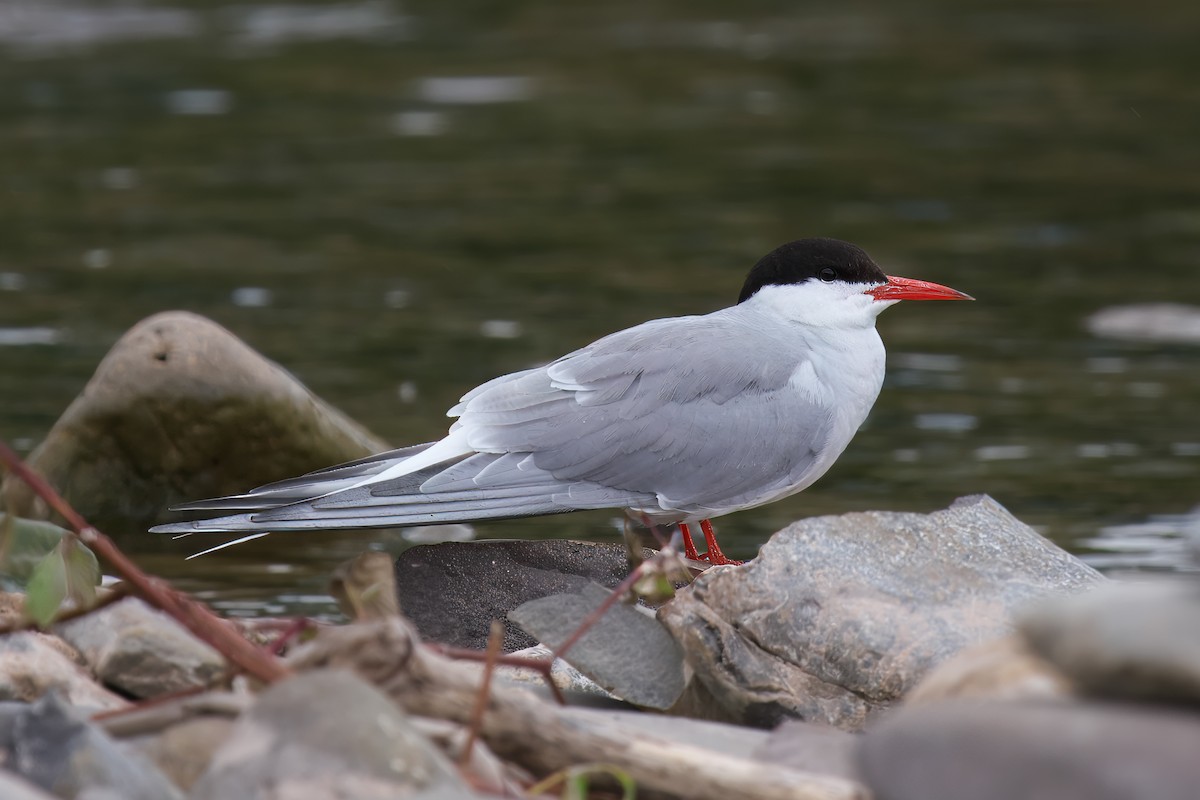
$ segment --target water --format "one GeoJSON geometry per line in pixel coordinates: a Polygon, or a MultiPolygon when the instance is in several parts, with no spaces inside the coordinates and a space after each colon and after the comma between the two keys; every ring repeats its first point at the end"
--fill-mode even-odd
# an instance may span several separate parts
{"type": "MultiPolygon", "coordinates": [[[[1118,2],[967,4],[938,0],[860,4],[534,3],[130,4],[9,2],[0,21],[0,437],[29,452],[80,389],[108,347],[138,319],[166,308],[189,308],[220,321],[389,442],[425,441],[445,430],[444,409],[481,380],[552,358],[601,334],[657,316],[708,311],[733,301],[747,267],[776,244],[805,235],[833,235],[863,244],[890,272],[947,283],[977,296],[979,303],[900,305],[879,320],[891,357],[886,388],[868,424],[828,476],[801,496],[720,522],[731,551],[747,556],[772,531],[799,516],[874,508],[931,511],[966,493],[988,492],[1042,532],[1107,569],[1182,569],[1189,561],[1183,542],[1200,499],[1200,347],[1103,340],[1087,332],[1088,315],[1109,306],[1143,302],[1200,303],[1200,151],[1196,147],[1200,6],[1174,1],[1135,11],[1118,2]]],[[[148,566],[233,613],[329,612],[323,579],[330,564],[370,544],[371,537],[274,537],[185,565],[191,545],[114,531],[148,566]]],[[[600,512],[484,527],[490,536],[615,537],[611,514],[600,512]]]]}

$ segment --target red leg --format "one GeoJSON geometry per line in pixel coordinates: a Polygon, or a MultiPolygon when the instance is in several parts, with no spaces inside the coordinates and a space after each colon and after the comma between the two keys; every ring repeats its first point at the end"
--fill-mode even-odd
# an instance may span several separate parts
{"type": "Polygon", "coordinates": [[[679,525],[680,532],[683,540],[684,548],[684,555],[686,559],[699,560],[700,558],[692,538],[691,533],[687,524],[681,522],[679,525]]]}
{"type": "Polygon", "coordinates": [[[739,565],[745,562],[727,558],[720,549],[711,522],[707,519],[700,521],[700,526],[704,534],[706,542],[707,550],[702,559],[713,565],[739,565]]]}

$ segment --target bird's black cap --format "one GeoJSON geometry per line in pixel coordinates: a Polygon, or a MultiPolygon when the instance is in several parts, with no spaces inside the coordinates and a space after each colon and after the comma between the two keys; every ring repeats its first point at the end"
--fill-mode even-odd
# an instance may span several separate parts
{"type": "Polygon", "coordinates": [[[765,286],[799,284],[811,279],[866,284],[882,284],[887,282],[887,277],[864,250],[850,243],[830,238],[805,238],[780,246],[759,260],[749,273],[738,299],[739,303],[748,299],[765,286]]]}

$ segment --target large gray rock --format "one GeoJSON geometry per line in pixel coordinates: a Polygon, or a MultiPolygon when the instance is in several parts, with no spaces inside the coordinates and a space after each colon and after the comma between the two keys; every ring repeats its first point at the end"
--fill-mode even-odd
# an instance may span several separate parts
{"type": "Polygon", "coordinates": [[[1012,800],[1022,798],[1056,800],[1194,800],[1200,786],[1200,717],[1194,714],[1133,707],[1072,704],[955,704],[903,710],[865,735],[859,754],[859,769],[878,800],[1012,800]]]}
{"type": "MultiPolygon", "coordinates": [[[[119,529],[161,521],[166,508],[176,502],[242,491],[250,487],[386,449],[386,445],[308,391],[294,377],[212,321],[192,313],[175,311],[157,314],[135,325],[110,350],[81,394],[64,413],[28,460],[92,523],[119,529]]],[[[9,478],[0,493],[8,510],[20,516],[44,518],[50,514],[21,481],[9,478]]]]}
{"type": "Polygon", "coordinates": [[[71,705],[96,710],[108,710],[127,707],[127,701],[97,684],[90,674],[74,660],[72,650],[68,645],[52,636],[27,631],[10,633],[0,638],[0,700],[31,702],[51,691],[59,692],[71,705]]]}
{"type": "MultiPolygon", "coordinates": [[[[534,541],[488,541],[411,547],[396,561],[396,581],[401,611],[415,624],[423,639],[448,645],[479,650],[485,649],[492,620],[506,620],[508,613],[525,602],[555,594],[578,592],[592,581],[611,589],[627,576],[629,568],[625,547],[618,545],[556,540],[534,541]]],[[[509,652],[534,646],[538,642],[507,621],[504,648],[509,652]]]]}
{"type": "Polygon", "coordinates": [[[207,686],[225,671],[225,660],[212,648],[194,637],[176,621],[135,598],[126,598],[99,611],[56,626],[56,633],[78,650],[98,678],[105,684],[140,698],[149,698],[170,693],[207,686]]]}
{"type": "Polygon", "coordinates": [[[871,715],[898,700],[936,664],[966,647],[1010,632],[1016,610],[1032,600],[1054,594],[1077,591],[1103,579],[1094,570],[1052,544],[986,496],[959,499],[948,509],[930,514],[871,512],[803,520],[776,534],[747,566],[709,570],[660,610],[660,617],[684,648],[688,663],[731,720],[770,727],[788,717],[831,724],[850,730],[860,729],[871,715]]]}
{"type": "Polygon", "coordinates": [[[20,708],[7,707],[0,714],[0,755],[6,768],[57,796],[69,800],[79,797],[118,797],[124,800],[176,800],[182,797],[177,789],[145,758],[122,747],[51,693],[32,705],[20,708]]]}
{"type": "Polygon", "coordinates": [[[362,800],[408,797],[472,797],[452,764],[412,726],[404,713],[382,693],[348,671],[322,670],[296,676],[269,688],[239,720],[225,745],[217,751],[208,769],[192,788],[191,800],[269,799],[302,798],[309,800],[332,800],[351,797],[362,800]]]}
{"type": "Polygon", "coordinates": [[[1081,692],[1104,697],[1196,704],[1200,702],[1200,585],[1189,579],[1162,579],[1154,582],[1112,583],[1075,596],[1048,601],[1027,612],[1019,628],[1033,650],[1063,673],[1081,692]]]}

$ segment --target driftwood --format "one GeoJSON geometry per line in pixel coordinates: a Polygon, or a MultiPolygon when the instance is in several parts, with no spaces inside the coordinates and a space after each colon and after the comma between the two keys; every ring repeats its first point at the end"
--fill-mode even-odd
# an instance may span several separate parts
{"type": "MultiPolygon", "coordinates": [[[[601,761],[620,766],[644,789],[700,800],[868,800],[869,790],[854,781],[771,765],[650,736],[576,710],[554,706],[521,689],[499,684],[492,686],[478,735],[496,754],[538,774],[548,774],[574,765],[601,761]]],[[[468,724],[479,695],[480,673],[464,664],[454,662],[421,645],[413,628],[400,617],[387,620],[322,630],[315,640],[299,648],[289,660],[291,668],[299,670],[326,667],[351,669],[379,687],[409,713],[468,724]]]]}

